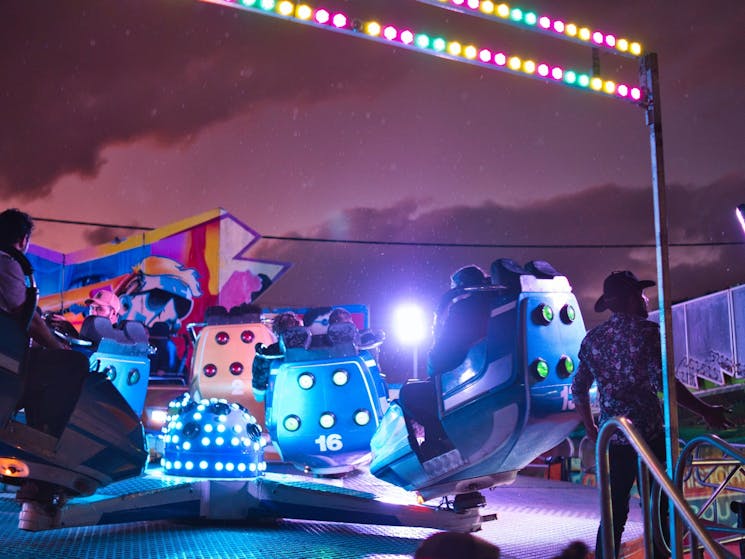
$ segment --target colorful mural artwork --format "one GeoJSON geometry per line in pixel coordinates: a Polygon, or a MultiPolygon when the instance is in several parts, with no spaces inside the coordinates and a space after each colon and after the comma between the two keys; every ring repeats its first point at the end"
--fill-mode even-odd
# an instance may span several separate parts
{"type": "Polygon", "coordinates": [[[83,321],[86,308],[85,301],[95,292],[102,289],[114,291],[122,302],[121,319],[143,322],[155,337],[174,338],[177,342],[186,335],[186,323],[201,322],[208,307],[219,305],[229,308],[254,301],[274,283],[290,266],[286,263],[250,259],[242,256],[261,236],[224,210],[215,209],[179,222],[129,237],[119,242],[96,246],[68,254],[62,254],[37,246],[30,247],[29,255],[40,292],[39,306],[43,311],[61,314],[77,327],[83,321]]]}

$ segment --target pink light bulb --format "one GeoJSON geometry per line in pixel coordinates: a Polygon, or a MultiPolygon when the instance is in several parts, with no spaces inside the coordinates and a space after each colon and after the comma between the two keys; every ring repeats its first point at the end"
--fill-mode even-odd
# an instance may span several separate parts
{"type": "Polygon", "coordinates": [[[409,44],[413,43],[414,37],[412,32],[408,30],[405,30],[400,33],[400,38],[401,42],[408,45],[409,44]]]}
{"type": "Polygon", "coordinates": [[[559,20],[555,20],[553,24],[553,29],[558,33],[563,33],[565,30],[565,23],[559,20]]]}
{"type": "Polygon", "coordinates": [[[641,90],[638,88],[631,88],[630,92],[632,99],[637,100],[641,99],[641,90]]]}
{"type": "Polygon", "coordinates": [[[551,76],[556,80],[561,80],[563,77],[563,70],[559,67],[554,67],[551,71],[551,76]]]}
{"type": "Polygon", "coordinates": [[[597,44],[602,44],[604,39],[604,37],[602,33],[597,31],[592,34],[592,40],[597,44]]]}
{"type": "Polygon", "coordinates": [[[334,26],[338,28],[342,28],[346,26],[347,24],[347,19],[345,15],[340,13],[338,13],[334,15],[332,22],[334,26]]]}
{"type": "Polygon", "coordinates": [[[480,4],[480,0],[468,0],[467,5],[468,3],[468,7],[474,10],[478,9],[478,8],[480,4]]]}
{"type": "Polygon", "coordinates": [[[506,63],[506,56],[505,54],[500,52],[494,55],[494,63],[500,66],[504,66],[506,63]]]}
{"type": "Polygon", "coordinates": [[[486,63],[490,62],[492,55],[492,53],[487,49],[482,49],[479,53],[479,57],[482,62],[486,63]]]}
{"type": "Polygon", "coordinates": [[[547,16],[543,16],[539,18],[539,26],[543,28],[544,29],[549,29],[551,26],[551,21],[547,16]]]}
{"type": "Polygon", "coordinates": [[[383,32],[384,37],[389,40],[393,40],[397,37],[398,33],[395,27],[391,26],[386,26],[383,32]]]}
{"type": "Polygon", "coordinates": [[[608,34],[610,35],[606,35],[605,40],[606,45],[610,47],[615,47],[616,43],[616,38],[614,35],[608,34]]]}
{"type": "Polygon", "coordinates": [[[617,94],[622,97],[627,97],[629,93],[629,87],[623,84],[620,84],[617,89],[617,94]]]}
{"type": "Polygon", "coordinates": [[[318,23],[325,24],[329,22],[330,16],[329,12],[323,9],[320,9],[316,11],[315,18],[318,23]]]}
{"type": "Polygon", "coordinates": [[[545,64],[539,64],[537,68],[537,70],[538,74],[544,77],[548,75],[549,73],[549,69],[547,65],[545,64]]]}

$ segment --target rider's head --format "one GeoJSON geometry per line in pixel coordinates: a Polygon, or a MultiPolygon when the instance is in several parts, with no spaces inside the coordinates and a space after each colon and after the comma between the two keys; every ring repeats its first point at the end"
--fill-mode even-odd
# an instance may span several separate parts
{"type": "Polygon", "coordinates": [[[489,279],[481,268],[475,265],[469,265],[456,270],[451,277],[451,288],[456,289],[481,286],[489,284],[489,279]]]}
{"type": "Polygon", "coordinates": [[[90,316],[98,316],[106,318],[113,324],[117,323],[121,309],[121,304],[117,295],[110,291],[106,290],[99,290],[84,302],[89,306],[90,316]]]}
{"type": "Polygon", "coordinates": [[[34,227],[33,221],[29,215],[17,209],[8,209],[0,213],[0,247],[16,248],[24,253],[27,249],[31,233],[34,227]]]}

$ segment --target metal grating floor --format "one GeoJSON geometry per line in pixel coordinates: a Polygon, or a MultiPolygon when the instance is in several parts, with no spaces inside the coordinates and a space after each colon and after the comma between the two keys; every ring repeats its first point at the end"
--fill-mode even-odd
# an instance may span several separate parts
{"type": "MultiPolygon", "coordinates": [[[[10,492],[0,494],[0,558],[25,559],[263,559],[286,558],[309,559],[376,558],[388,559],[411,557],[419,542],[434,531],[430,529],[343,524],[285,520],[267,524],[150,521],[125,524],[72,528],[33,533],[17,529],[19,507],[10,492]]],[[[599,514],[598,493],[596,489],[566,483],[519,475],[515,484],[486,491],[487,503],[486,512],[496,512],[499,519],[485,523],[477,535],[499,545],[505,559],[546,559],[558,554],[571,540],[581,540],[593,547],[599,514]]],[[[296,475],[268,474],[290,480],[296,478],[297,483],[328,483],[343,489],[373,493],[386,500],[412,503],[413,495],[389,486],[367,474],[362,473],[343,480],[325,481],[296,475]]],[[[101,491],[108,494],[145,489],[158,484],[159,480],[145,479],[116,484],[101,491]]],[[[623,541],[638,540],[642,532],[639,507],[633,505],[623,541]]]]}

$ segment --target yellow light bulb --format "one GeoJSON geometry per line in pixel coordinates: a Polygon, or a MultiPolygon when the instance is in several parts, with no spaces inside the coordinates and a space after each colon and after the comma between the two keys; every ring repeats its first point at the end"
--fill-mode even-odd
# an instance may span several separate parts
{"type": "Polygon", "coordinates": [[[499,17],[504,18],[505,18],[509,17],[510,11],[509,5],[503,3],[503,4],[498,5],[496,8],[496,13],[499,17]]]}
{"type": "Polygon", "coordinates": [[[590,85],[591,89],[598,91],[602,89],[603,85],[603,81],[602,79],[597,77],[593,77],[590,81],[590,85]]]}
{"type": "Polygon", "coordinates": [[[379,36],[381,32],[381,28],[380,24],[374,21],[368,22],[365,27],[365,30],[368,35],[375,36],[379,36]]]}
{"type": "Polygon", "coordinates": [[[454,56],[456,56],[460,55],[462,48],[461,44],[455,41],[448,43],[447,49],[448,53],[454,56]]]}
{"type": "Polygon", "coordinates": [[[508,65],[512,70],[519,70],[522,64],[522,62],[520,58],[515,56],[509,58],[508,65]]]}
{"type": "Polygon", "coordinates": [[[578,34],[579,38],[584,41],[588,41],[591,37],[591,33],[589,29],[587,28],[580,28],[578,34]]]}
{"type": "Polygon", "coordinates": [[[294,6],[291,2],[287,1],[283,1],[278,4],[277,10],[280,14],[284,16],[288,16],[292,14],[294,10],[294,6]]]}

